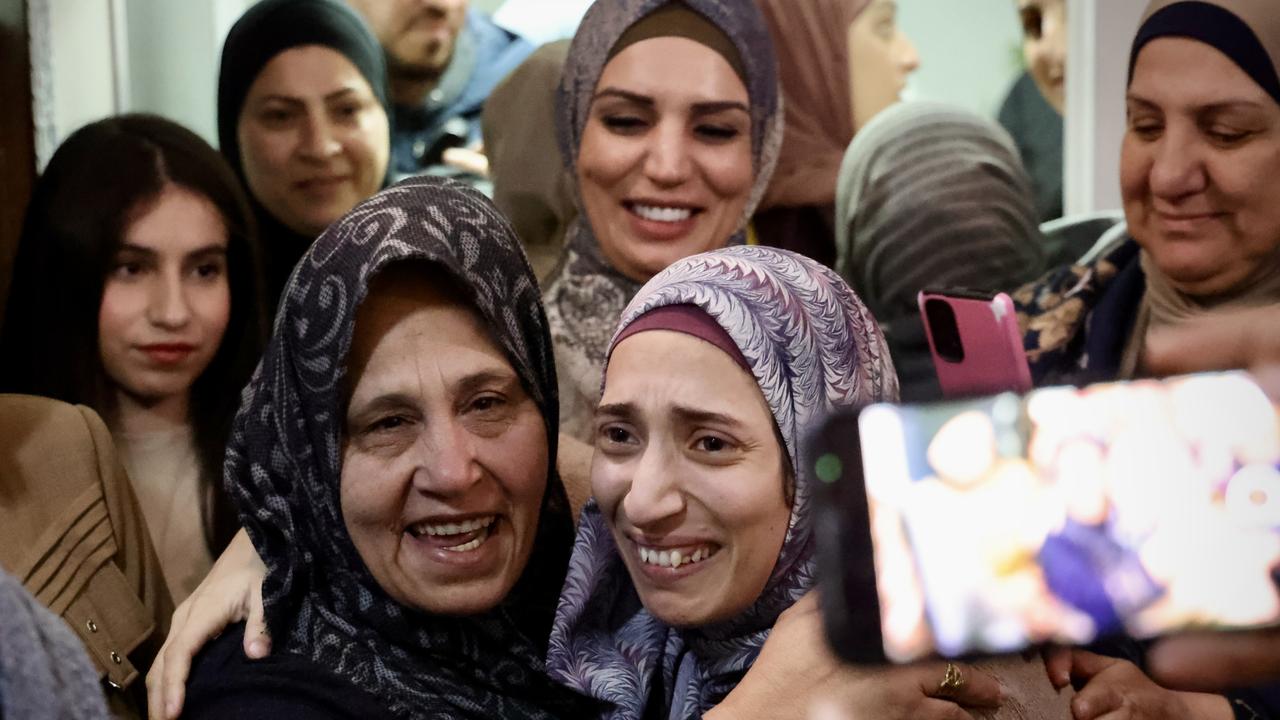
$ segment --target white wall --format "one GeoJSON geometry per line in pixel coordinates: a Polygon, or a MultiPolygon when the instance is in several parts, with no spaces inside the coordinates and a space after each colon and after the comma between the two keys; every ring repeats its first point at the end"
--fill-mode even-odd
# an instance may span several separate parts
{"type": "Polygon", "coordinates": [[[38,165],[41,169],[57,146],[67,135],[85,124],[121,112],[140,111],[161,114],[191,128],[216,145],[216,81],[222,41],[231,25],[254,0],[28,0],[31,34],[38,165]]]}
{"type": "Polygon", "coordinates": [[[1068,50],[1066,141],[1065,160],[1065,211],[1068,215],[1120,208],[1119,157],[1125,126],[1125,90],[1130,47],[1148,0],[1068,0],[1070,42],[1068,50]]]}
{"type": "Polygon", "coordinates": [[[952,103],[993,118],[1012,83],[1022,70],[1020,24],[1014,0],[898,0],[899,25],[916,46],[921,60],[920,68],[909,79],[906,97],[952,103]]]}
{"type": "Polygon", "coordinates": [[[127,80],[121,71],[123,59],[116,49],[122,38],[122,5],[112,0],[30,0],[29,5],[34,91],[36,106],[33,110],[37,128],[37,161],[41,169],[60,141],[80,126],[118,111],[128,93],[127,80]]]}
{"type": "Polygon", "coordinates": [[[158,113],[174,120],[197,132],[212,144],[217,145],[216,114],[216,93],[218,69],[222,43],[229,28],[253,0],[127,0],[131,96],[129,110],[158,113]]]}

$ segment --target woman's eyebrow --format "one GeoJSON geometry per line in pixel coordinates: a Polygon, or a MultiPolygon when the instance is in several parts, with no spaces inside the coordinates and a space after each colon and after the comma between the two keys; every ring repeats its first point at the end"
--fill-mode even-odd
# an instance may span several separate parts
{"type": "Polygon", "coordinates": [[[596,416],[602,416],[619,417],[621,418],[630,417],[636,414],[636,407],[633,403],[628,402],[624,403],[618,403],[600,404],[596,410],[596,416]]]}
{"type": "Polygon", "coordinates": [[[194,249],[185,254],[185,259],[203,259],[207,257],[224,257],[228,255],[228,248],[226,244],[214,243],[207,244],[209,245],[194,249]]]}
{"type": "Polygon", "coordinates": [[[653,98],[648,96],[612,87],[606,87],[595,94],[593,100],[598,100],[607,97],[617,97],[638,104],[652,107],[655,103],[653,98]]]}
{"type": "Polygon", "coordinates": [[[750,116],[750,109],[743,103],[736,101],[708,101],[706,102],[699,102],[692,105],[692,113],[695,115],[705,115],[734,110],[738,110],[750,116]]]}
{"type": "Polygon", "coordinates": [[[685,406],[673,406],[672,413],[685,422],[691,424],[713,424],[737,428],[742,427],[742,423],[737,419],[726,414],[685,406]]]}
{"type": "MultiPolygon", "coordinates": [[[[1198,112],[1217,112],[1235,109],[1262,109],[1263,105],[1251,99],[1239,97],[1234,99],[1229,97],[1215,100],[1208,100],[1201,104],[1193,104],[1194,109],[1198,112]]],[[[1142,107],[1143,109],[1162,110],[1161,106],[1156,102],[1135,93],[1131,92],[1126,95],[1126,101],[1142,107]]]]}
{"type": "Polygon", "coordinates": [[[358,94],[359,90],[358,86],[346,86],[326,94],[323,98],[325,102],[332,102],[344,99],[349,96],[358,94]]]}
{"type": "Polygon", "coordinates": [[[358,403],[350,403],[348,409],[348,416],[354,415],[361,416],[391,410],[398,410],[413,406],[415,402],[414,398],[408,394],[395,391],[390,391],[371,397],[358,403]]]}
{"type": "Polygon", "coordinates": [[[117,253],[129,253],[151,257],[158,255],[157,251],[152,248],[128,242],[122,242],[117,249],[117,253]]]}
{"type": "Polygon", "coordinates": [[[455,393],[462,395],[467,395],[485,388],[500,385],[506,389],[519,382],[517,377],[512,373],[489,369],[484,369],[464,376],[455,383],[455,393]]]}
{"type": "Polygon", "coordinates": [[[294,106],[301,106],[305,105],[305,100],[297,97],[275,93],[261,96],[253,102],[259,105],[271,102],[286,104],[294,106]]]}

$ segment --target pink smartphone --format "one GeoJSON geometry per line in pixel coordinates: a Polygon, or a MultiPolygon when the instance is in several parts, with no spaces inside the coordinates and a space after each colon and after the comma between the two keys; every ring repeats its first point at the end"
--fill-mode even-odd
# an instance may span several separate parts
{"type": "Polygon", "coordinates": [[[949,398],[992,394],[1008,391],[1024,393],[1031,389],[1032,381],[1012,300],[1006,293],[986,293],[957,289],[939,290],[927,289],[919,293],[918,300],[937,374],[943,394],[949,398]]]}

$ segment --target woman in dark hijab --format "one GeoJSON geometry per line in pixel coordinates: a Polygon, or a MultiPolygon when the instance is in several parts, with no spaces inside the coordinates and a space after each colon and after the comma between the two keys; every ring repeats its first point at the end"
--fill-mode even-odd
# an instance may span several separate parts
{"type": "Polygon", "coordinates": [[[248,191],[257,217],[264,252],[268,303],[273,308],[291,270],[310,244],[327,226],[387,183],[390,146],[389,100],[383,51],[359,15],[337,0],[265,0],[253,6],[234,24],[223,46],[218,92],[218,128],[220,149],[248,191]]]}
{"type": "Polygon", "coordinates": [[[560,82],[557,125],[562,159],[580,210],[567,235],[567,249],[544,294],[560,376],[562,429],[570,436],[589,443],[607,345],[623,309],[644,282],[675,260],[700,252],[745,242],[747,222],[768,185],[782,140],[782,112],[773,47],[763,18],[752,0],[613,0],[592,5],[577,32],[560,82]],[[709,96],[701,74],[677,67],[674,75],[657,70],[656,63],[675,56],[659,43],[675,39],[696,43],[694,59],[720,82],[709,96]],[[680,144],[666,144],[658,122],[684,125],[680,144]],[[710,101],[735,108],[710,114],[694,112],[699,104],[710,101]],[[627,95],[646,98],[650,109],[617,101],[627,95]],[[664,166],[685,168],[672,174],[664,166]]]}
{"type": "Polygon", "coordinates": [[[553,355],[535,278],[509,225],[480,193],[460,184],[423,178],[402,182],[359,205],[318,239],[292,275],[264,361],[244,396],[228,452],[227,481],[250,536],[268,569],[262,592],[275,650],[271,660],[253,663],[241,655],[241,632],[225,633],[196,660],[186,708],[187,717],[315,717],[318,704],[331,706],[323,717],[577,718],[576,697],[553,684],[543,672],[546,643],[571,544],[572,520],[555,467],[557,403],[553,355]]]}

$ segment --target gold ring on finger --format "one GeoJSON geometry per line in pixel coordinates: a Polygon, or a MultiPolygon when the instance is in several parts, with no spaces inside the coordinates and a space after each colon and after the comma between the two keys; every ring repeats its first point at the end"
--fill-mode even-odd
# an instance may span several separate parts
{"type": "Polygon", "coordinates": [[[962,690],[966,683],[965,679],[958,666],[954,663],[948,662],[945,669],[944,676],[938,687],[937,697],[944,698],[950,698],[955,696],[962,690]]]}

